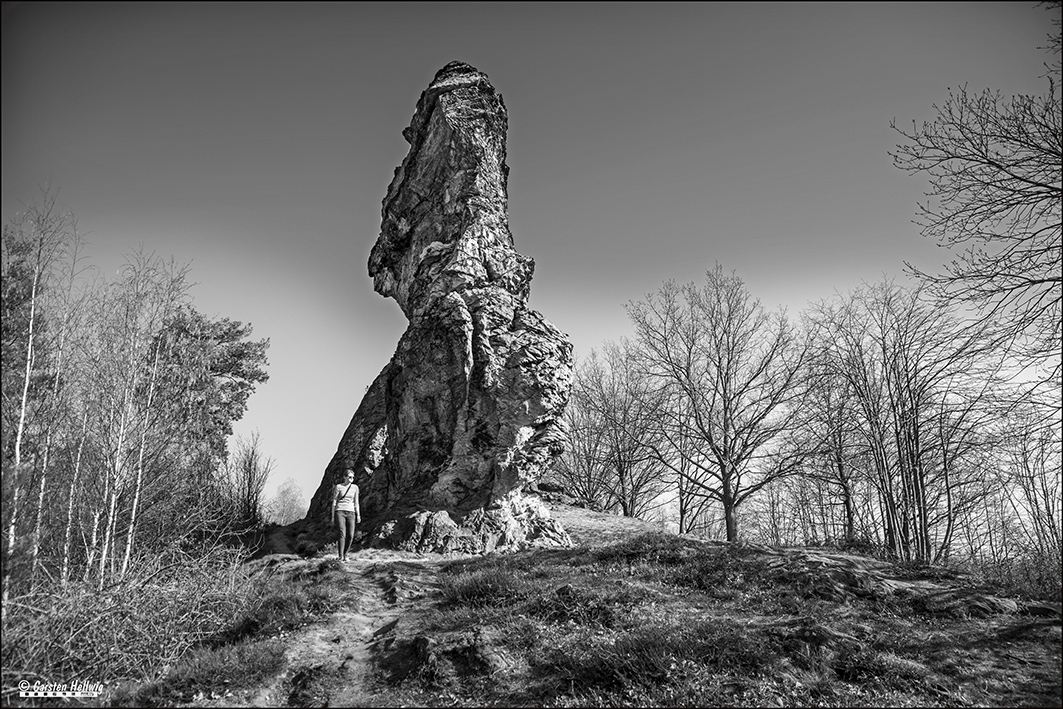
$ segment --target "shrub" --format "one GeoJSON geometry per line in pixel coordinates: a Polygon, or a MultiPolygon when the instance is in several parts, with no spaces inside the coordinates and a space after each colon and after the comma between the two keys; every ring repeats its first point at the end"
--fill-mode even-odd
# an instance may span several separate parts
{"type": "Polygon", "coordinates": [[[1044,554],[1032,549],[1015,553],[1012,557],[998,560],[981,559],[969,561],[965,566],[972,572],[983,577],[986,581],[1001,588],[1005,593],[1029,599],[1047,601],[1051,600],[1058,601],[1063,592],[1063,560],[1056,554],[1044,554]]]}
{"type": "Polygon", "coordinates": [[[630,607],[646,597],[647,592],[626,587],[615,590],[602,591],[597,589],[580,588],[567,583],[552,593],[544,595],[536,600],[531,610],[534,615],[549,621],[557,623],[571,622],[580,625],[597,625],[609,628],[621,626],[630,607]]]}
{"type": "Polygon", "coordinates": [[[485,569],[472,571],[463,571],[456,576],[444,577],[441,588],[444,602],[452,604],[478,607],[508,605],[518,602],[529,596],[528,584],[505,568],[491,567],[485,569]]]}
{"type": "Polygon", "coordinates": [[[252,587],[243,610],[229,626],[213,637],[209,643],[214,648],[237,642],[247,637],[271,635],[298,627],[315,615],[331,612],[342,606],[347,600],[346,587],[348,582],[339,562],[331,559],[307,566],[298,567],[290,573],[277,573],[260,577],[252,587]]]}
{"type": "Polygon", "coordinates": [[[870,648],[866,648],[854,653],[841,653],[833,660],[833,668],[838,677],[847,682],[859,684],[877,683],[886,687],[909,691],[922,685],[933,679],[933,674],[923,663],[891,653],[870,648]]]}
{"type": "Polygon", "coordinates": [[[304,591],[296,586],[289,588],[271,588],[251,603],[249,608],[234,625],[218,635],[210,644],[216,647],[236,642],[253,635],[269,635],[295,627],[304,619],[308,612],[308,600],[304,591]]]}
{"type": "Polygon", "coordinates": [[[225,628],[248,602],[252,591],[247,570],[240,565],[243,557],[239,551],[217,547],[192,557],[173,550],[169,555],[135,559],[125,577],[99,590],[95,585],[76,583],[52,589],[31,591],[6,602],[2,649],[4,686],[15,686],[19,680],[57,681],[58,677],[82,677],[106,683],[120,679],[147,679],[176,662],[194,645],[225,628]]]}
{"type": "Polygon", "coordinates": [[[697,545],[674,535],[660,532],[649,532],[631,538],[593,551],[594,560],[599,564],[608,565],[620,563],[631,565],[638,562],[649,562],[654,564],[667,565],[682,564],[698,551],[697,545]]]}
{"type": "Polygon", "coordinates": [[[280,642],[272,640],[253,642],[248,642],[212,649],[200,650],[179,663],[165,678],[142,687],[131,694],[120,693],[115,698],[115,704],[157,706],[169,706],[209,695],[218,696],[221,692],[253,687],[265,681],[282,670],[285,664],[284,647],[280,642]]]}
{"type": "Polygon", "coordinates": [[[765,635],[754,635],[744,628],[729,621],[717,620],[681,624],[661,623],[638,629],[620,637],[613,643],[592,641],[586,636],[574,638],[556,651],[541,669],[555,676],[559,683],[577,693],[602,691],[611,692],[656,686],[673,681],[685,680],[690,671],[705,674],[730,674],[746,677],[757,674],[775,662],[780,650],[777,641],[765,635]]]}

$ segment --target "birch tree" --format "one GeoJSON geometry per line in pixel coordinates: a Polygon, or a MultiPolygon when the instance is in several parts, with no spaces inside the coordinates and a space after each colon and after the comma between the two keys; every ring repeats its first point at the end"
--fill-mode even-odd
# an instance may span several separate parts
{"type": "Polygon", "coordinates": [[[34,459],[41,449],[30,438],[35,416],[48,402],[48,388],[40,386],[47,378],[40,375],[46,356],[41,351],[45,320],[42,303],[54,280],[56,264],[64,257],[76,235],[76,221],[72,214],[59,210],[54,193],[45,191],[40,203],[19,214],[15,221],[4,228],[2,244],[4,293],[3,342],[3,442],[5,541],[4,553],[7,558],[3,578],[3,597],[7,599],[21,512],[25,506],[26,489],[37,471],[35,461],[27,458],[28,447],[34,448],[34,459]]]}

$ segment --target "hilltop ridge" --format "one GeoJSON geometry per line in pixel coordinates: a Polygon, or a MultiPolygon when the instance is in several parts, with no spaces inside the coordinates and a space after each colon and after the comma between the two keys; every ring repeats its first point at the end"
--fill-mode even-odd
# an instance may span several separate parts
{"type": "MultiPolygon", "coordinates": [[[[273,637],[284,643],[284,668],[254,686],[189,689],[167,699],[192,706],[356,705],[361,706],[854,706],[1060,706],[1060,605],[1008,598],[965,574],[940,569],[907,567],[855,554],[823,549],[776,549],[758,545],[712,542],[660,532],[649,523],[555,503],[549,506],[574,539],[572,549],[536,549],[484,556],[423,554],[377,549],[359,550],[345,566],[328,553],[310,559],[274,554],[260,561],[281,577],[344,585],[342,608],[273,637]]],[[[160,685],[132,698],[159,697],[160,685]]]]}

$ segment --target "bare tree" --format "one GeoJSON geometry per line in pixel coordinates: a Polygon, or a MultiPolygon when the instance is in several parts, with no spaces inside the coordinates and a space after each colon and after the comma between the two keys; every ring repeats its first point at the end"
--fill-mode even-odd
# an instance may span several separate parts
{"type": "Polygon", "coordinates": [[[818,517],[803,530],[805,538],[814,538],[817,524],[823,530],[822,539],[852,543],[856,538],[859,477],[857,407],[852,385],[843,378],[832,376],[829,356],[824,353],[822,343],[816,343],[808,362],[805,414],[788,444],[805,449],[808,458],[801,470],[801,480],[788,491],[803,499],[810,497],[810,487],[815,489],[818,517]],[[836,530],[836,522],[840,522],[840,530],[836,530]],[[839,507],[842,515],[834,514],[839,507]]]}
{"type": "Polygon", "coordinates": [[[56,209],[54,199],[46,195],[43,205],[31,208],[3,231],[2,381],[4,587],[67,582],[78,575],[104,585],[127,573],[136,554],[156,551],[190,535],[200,540],[229,532],[238,522],[258,523],[246,489],[236,495],[225,477],[226,442],[256,383],[264,381],[268,341],[247,342],[251,327],[227,319],[207,320],[192,309],[187,293],[186,268],[146,254],[133,254],[112,284],[86,277],[73,217],[56,209]],[[231,514],[237,497],[243,514],[231,514]]]}
{"type": "MultiPolygon", "coordinates": [[[[41,202],[20,214],[14,223],[4,227],[2,244],[4,292],[3,375],[3,419],[4,509],[6,520],[5,570],[3,576],[3,597],[7,599],[20,512],[25,505],[23,494],[37,472],[35,461],[28,461],[25,453],[36,413],[54,403],[47,387],[38,392],[33,389],[35,380],[45,378],[47,354],[41,352],[44,317],[43,301],[56,277],[56,266],[76,241],[76,221],[71,213],[59,210],[54,192],[44,190],[41,202]]],[[[39,489],[44,490],[44,476],[38,473],[39,489]]]]}
{"type": "Polygon", "coordinates": [[[156,337],[167,321],[188,299],[187,268],[138,251],[119,270],[119,278],[105,289],[98,301],[96,337],[88,338],[89,359],[96,366],[88,379],[87,399],[102,406],[102,416],[96,417],[93,435],[107,458],[102,493],[98,499],[101,540],[96,554],[99,584],[103,584],[107,574],[118,569],[124,574],[132,552],[145,478],[145,463],[152,458],[148,449],[161,450],[172,435],[156,399],[159,382],[159,364],[167,344],[156,337]]]}
{"type": "Polygon", "coordinates": [[[1042,578],[1038,585],[1049,588],[1058,596],[1063,567],[1063,514],[1061,507],[1063,479],[1060,431],[1058,425],[1045,425],[1026,407],[1016,413],[1005,428],[1003,456],[993,468],[1007,492],[1006,503],[1013,513],[1018,534],[1010,555],[1028,564],[1033,572],[1042,578]]]}
{"type": "Polygon", "coordinates": [[[641,517],[661,504],[659,498],[665,489],[667,472],[655,454],[654,438],[659,430],[656,425],[662,400],[647,377],[635,367],[636,354],[628,342],[619,344],[606,343],[601,360],[591,357],[580,383],[586,404],[595,412],[604,425],[605,438],[607,442],[605,462],[607,466],[611,500],[624,516],[641,517]]]}
{"type": "Polygon", "coordinates": [[[558,471],[563,482],[574,494],[606,510],[617,510],[625,516],[642,518],[661,504],[660,498],[666,486],[666,472],[654,453],[651,437],[655,434],[658,403],[649,382],[633,367],[633,356],[627,344],[616,345],[608,343],[600,356],[595,352],[577,368],[569,407],[570,447],[558,471]]]}
{"type": "Polygon", "coordinates": [[[796,425],[801,386],[801,374],[807,347],[783,313],[767,314],[734,273],[726,274],[719,265],[707,274],[704,286],[667,284],[641,302],[629,304],[628,311],[635,327],[641,365],[670,404],[661,408],[660,428],[667,446],[659,449],[659,459],[706,495],[722,504],[728,541],[738,539],[737,511],[741,504],[774,478],[793,472],[802,454],[780,455],[780,437],[796,425]]]}
{"type": "Polygon", "coordinates": [[[1049,3],[1054,28],[1050,36],[1050,49],[1055,56],[1047,74],[1048,88],[1041,96],[1019,95],[1006,99],[996,90],[969,94],[965,86],[951,92],[943,104],[935,107],[935,120],[901,130],[894,121],[890,125],[907,140],[892,153],[895,165],[911,174],[925,174],[931,181],[926,203],[919,205],[919,224],[925,237],[959,250],[941,274],[929,274],[909,265],[911,271],[925,280],[943,303],[975,306],[985,320],[999,320],[1016,343],[1021,364],[1037,366],[1057,392],[1060,384],[1061,306],[1063,299],[1063,245],[1061,239],[1061,175],[1063,171],[1063,132],[1061,128],[1061,104],[1056,92],[1060,74],[1060,34],[1059,3],[1049,3]]]}
{"type": "Polygon", "coordinates": [[[87,268],[83,266],[83,240],[73,228],[62,251],[64,257],[56,266],[56,286],[44,293],[46,310],[50,312],[51,334],[47,347],[49,351],[48,384],[39,428],[44,440],[43,451],[39,457],[36,506],[33,532],[30,538],[31,576],[36,574],[40,556],[45,508],[45,494],[53,471],[55,454],[62,452],[71,428],[67,419],[75,406],[71,399],[72,389],[67,383],[75,375],[70,364],[73,342],[83,316],[87,293],[77,287],[78,280],[87,268]]]}
{"type": "Polygon", "coordinates": [[[919,288],[908,290],[887,282],[857,290],[844,303],[819,305],[812,314],[821,362],[836,382],[832,385],[851,391],[850,413],[844,415],[854,426],[861,444],[856,459],[867,461],[869,469],[864,472],[878,494],[885,544],[898,557],[929,562],[941,558],[949,548],[958,514],[975,500],[970,483],[976,474],[970,463],[970,452],[980,444],[988,422],[1003,411],[995,407],[1001,358],[988,324],[964,325],[946,311],[926,301],[919,288]]]}
{"type": "Polygon", "coordinates": [[[259,526],[263,519],[263,491],[275,464],[274,459],[267,457],[263,450],[260,435],[256,430],[247,439],[239,439],[233,459],[229,462],[227,467],[231,498],[233,502],[232,507],[238,516],[238,522],[241,527],[248,529],[259,526]]]}
{"type": "Polygon", "coordinates": [[[292,478],[287,478],[280,486],[275,494],[270,500],[266,507],[269,520],[280,525],[286,525],[303,518],[307,511],[308,504],[300,487],[292,478]]]}
{"type": "Polygon", "coordinates": [[[568,434],[567,445],[551,471],[551,477],[565,489],[571,496],[594,509],[604,509],[608,507],[609,490],[606,446],[607,434],[600,418],[583,400],[583,388],[577,385],[580,379],[580,367],[576,367],[574,374],[575,382],[564,417],[568,434]]]}

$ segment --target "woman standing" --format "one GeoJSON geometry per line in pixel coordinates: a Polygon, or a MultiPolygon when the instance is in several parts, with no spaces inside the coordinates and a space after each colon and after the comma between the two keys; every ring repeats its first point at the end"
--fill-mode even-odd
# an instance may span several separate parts
{"type": "Polygon", "coordinates": [[[332,500],[332,511],[333,521],[338,531],[338,548],[340,561],[346,561],[347,553],[353,543],[356,524],[360,523],[359,488],[354,482],[355,473],[348,468],[345,472],[345,482],[335,485],[332,500]]]}

